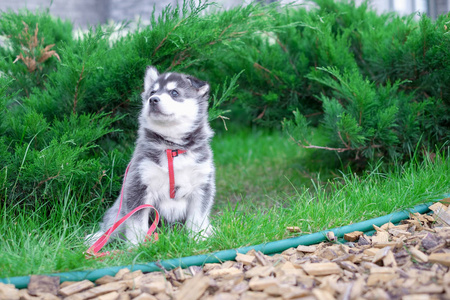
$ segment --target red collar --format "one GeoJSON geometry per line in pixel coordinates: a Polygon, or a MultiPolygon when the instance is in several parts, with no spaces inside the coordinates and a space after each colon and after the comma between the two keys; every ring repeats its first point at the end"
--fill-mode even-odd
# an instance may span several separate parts
{"type": "Polygon", "coordinates": [[[175,150],[167,149],[166,151],[168,162],[169,177],[170,185],[170,198],[175,198],[175,183],[173,165],[173,158],[179,156],[177,155],[182,154],[186,152],[186,150],[175,150]]]}

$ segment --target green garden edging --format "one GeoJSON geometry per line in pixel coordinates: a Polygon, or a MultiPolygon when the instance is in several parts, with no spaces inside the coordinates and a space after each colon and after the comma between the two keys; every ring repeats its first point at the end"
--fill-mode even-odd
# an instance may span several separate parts
{"type": "MultiPolygon", "coordinates": [[[[235,259],[237,253],[246,253],[253,249],[268,255],[281,252],[289,248],[301,245],[310,245],[319,243],[326,240],[326,233],[332,231],[337,238],[342,238],[344,234],[356,231],[361,231],[365,232],[373,230],[373,225],[380,226],[388,222],[397,223],[405,219],[409,218],[409,214],[417,212],[422,214],[429,211],[430,203],[418,205],[410,209],[380,217],[357,223],[302,236],[261,244],[234,249],[219,251],[214,253],[166,260],[141,264],[111,267],[94,270],[89,270],[47,274],[49,276],[59,276],[61,281],[79,281],[87,279],[93,281],[106,275],[114,276],[120,269],[127,268],[133,271],[138,270],[145,272],[161,271],[160,265],[169,270],[178,267],[186,268],[190,266],[221,262],[235,259]]],[[[20,276],[0,279],[2,283],[13,284],[18,288],[26,288],[30,280],[30,276],[20,276]]]]}

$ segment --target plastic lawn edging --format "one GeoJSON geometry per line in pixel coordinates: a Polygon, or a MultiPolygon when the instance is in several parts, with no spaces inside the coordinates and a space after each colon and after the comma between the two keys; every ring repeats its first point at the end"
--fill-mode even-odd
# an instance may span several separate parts
{"type": "MultiPolygon", "coordinates": [[[[132,265],[111,267],[94,270],[77,271],[48,274],[45,275],[49,276],[59,276],[61,282],[68,281],[79,281],[87,279],[91,281],[94,281],[106,275],[114,276],[120,269],[127,268],[132,271],[139,270],[147,272],[161,271],[161,266],[168,270],[179,267],[184,268],[191,266],[199,266],[208,263],[216,263],[235,259],[237,253],[246,253],[253,249],[267,255],[279,253],[289,248],[301,245],[310,245],[319,243],[326,240],[326,233],[332,231],[337,238],[341,238],[346,234],[355,231],[369,232],[373,230],[373,225],[380,226],[389,222],[396,223],[408,218],[410,213],[418,213],[423,214],[429,211],[429,206],[434,202],[418,205],[413,208],[357,223],[306,235],[262,244],[234,249],[220,251],[209,254],[192,256],[181,258],[169,259],[161,261],[132,265]]],[[[0,279],[0,283],[13,284],[18,288],[26,288],[30,280],[30,276],[20,276],[0,279]]]]}

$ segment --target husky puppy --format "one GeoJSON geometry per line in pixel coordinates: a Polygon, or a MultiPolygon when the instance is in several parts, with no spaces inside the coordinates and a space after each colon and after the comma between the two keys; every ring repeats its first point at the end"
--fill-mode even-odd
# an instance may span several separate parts
{"type": "MultiPolygon", "coordinates": [[[[146,71],[144,81],[144,91],[141,95],[143,106],[139,119],[138,137],[128,174],[123,187],[123,203],[118,219],[142,204],[151,204],[157,209],[166,223],[182,223],[189,229],[193,237],[205,237],[212,234],[209,219],[210,210],[213,204],[215,192],[215,171],[210,143],[213,133],[208,121],[208,112],[209,84],[188,75],[177,73],[169,73],[159,74],[155,67],[149,66],[146,71]],[[171,184],[169,177],[169,167],[168,149],[174,150],[173,165],[174,179],[171,184]]],[[[111,237],[116,237],[120,234],[132,244],[142,243],[149,228],[150,209],[146,208],[136,213],[117,229],[111,237]]],[[[87,244],[92,244],[112,226],[118,211],[120,200],[120,195],[111,208],[107,209],[99,232],[90,235],[86,238],[87,244]]]]}

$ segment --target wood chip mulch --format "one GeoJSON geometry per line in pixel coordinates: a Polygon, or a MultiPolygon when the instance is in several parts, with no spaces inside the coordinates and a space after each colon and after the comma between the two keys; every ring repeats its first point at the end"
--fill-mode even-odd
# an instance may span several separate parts
{"type": "MultiPolygon", "coordinates": [[[[388,223],[380,227],[374,226],[376,233],[372,236],[368,236],[361,232],[352,232],[344,237],[346,241],[325,242],[310,246],[301,245],[272,256],[267,256],[259,252],[251,251],[245,254],[237,254],[236,261],[228,261],[221,264],[215,263],[197,267],[144,274],[140,271],[121,270],[114,276],[104,276],[94,283],[89,281],[59,283],[59,277],[32,276],[27,289],[19,290],[12,285],[0,283],[0,299],[33,299],[54,300],[58,299],[77,300],[91,299],[108,300],[153,300],[184,299],[188,300],[203,299],[219,300],[226,299],[312,299],[324,300],[333,299],[396,299],[411,300],[434,299],[450,299],[450,208],[438,202],[431,207],[434,215],[413,214],[410,219],[402,221],[399,225],[388,223]]],[[[329,240],[333,240],[333,236],[328,236],[329,240]]]]}

